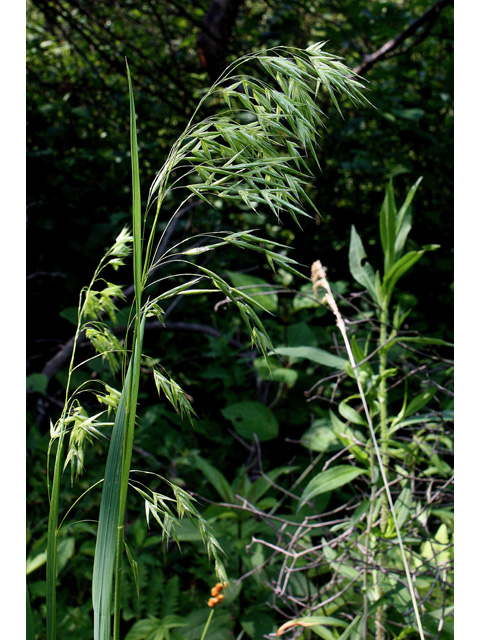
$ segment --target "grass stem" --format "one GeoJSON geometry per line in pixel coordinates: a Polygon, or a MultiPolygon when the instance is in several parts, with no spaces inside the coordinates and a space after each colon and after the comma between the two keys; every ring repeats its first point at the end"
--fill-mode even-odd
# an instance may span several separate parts
{"type": "Polygon", "coordinates": [[[206,623],[200,640],[205,640],[206,634],[213,616],[214,612],[214,608],[212,608],[210,612],[209,616],[206,623]]]}

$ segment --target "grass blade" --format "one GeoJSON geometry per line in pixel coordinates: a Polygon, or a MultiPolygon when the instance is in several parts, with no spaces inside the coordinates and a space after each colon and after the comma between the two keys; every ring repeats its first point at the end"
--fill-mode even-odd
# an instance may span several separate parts
{"type": "Polygon", "coordinates": [[[134,431],[140,372],[140,361],[142,349],[145,316],[141,325],[142,265],[141,199],[140,189],[139,168],[134,99],[129,68],[127,63],[130,105],[130,132],[132,167],[133,228],[135,307],[136,305],[133,357],[130,362],[124,384],[116,416],[106,465],[100,510],[93,578],[94,636],[95,640],[109,640],[111,636],[111,613],[113,589],[113,577],[115,573],[115,602],[114,637],[118,637],[119,626],[120,573],[123,548],[123,537],[124,517],[134,431]]]}
{"type": "Polygon", "coordinates": [[[100,509],[94,564],[92,589],[94,616],[94,640],[109,640],[111,632],[111,608],[113,588],[113,578],[116,554],[117,540],[117,525],[120,506],[121,466],[126,421],[125,402],[125,393],[131,377],[132,362],[131,361],[127,374],[116,415],[107,460],[100,509]]]}
{"type": "Polygon", "coordinates": [[[33,616],[29,597],[28,584],[26,587],[26,640],[35,640],[34,624],[33,620],[33,616]]]}
{"type": "MultiPolygon", "coordinates": [[[[132,371],[136,371],[136,365],[140,358],[136,355],[130,362],[116,415],[106,464],[100,509],[94,564],[92,589],[94,614],[94,640],[109,640],[111,636],[111,612],[113,588],[113,578],[116,560],[118,532],[117,528],[120,515],[121,491],[123,470],[122,465],[125,447],[127,422],[126,405],[126,396],[131,386],[132,371]]],[[[140,328],[142,335],[144,325],[140,328]]]]}

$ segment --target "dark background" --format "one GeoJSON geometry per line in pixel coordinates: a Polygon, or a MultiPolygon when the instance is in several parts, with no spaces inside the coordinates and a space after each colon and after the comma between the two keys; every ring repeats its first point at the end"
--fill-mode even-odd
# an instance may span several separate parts
{"type": "MultiPolygon", "coordinates": [[[[100,257],[122,226],[130,220],[130,174],[127,90],[124,57],[129,59],[136,95],[143,196],[203,91],[228,62],[243,53],[280,44],[303,47],[314,41],[328,41],[327,50],[340,56],[368,80],[368,97],[376,108],[353,109],[346,104],[343,121],[331,104],[325,103],[328,130],[320,154],[322,173],[317,173],[314,198],[323,219],[305,222],[303,233],[288,222],[283,236],[295,247],[293,256],[307,266],[319,256],[337,280],[348,276],[347,253],[350,226],[354,223],[362,236],[369,238],[372,256],[377,250],[377,218],[387,181],[392,177],[399,200],[420,175],[424,178],[415,202],[413,239],[417,246],[430,243],[441,244],[441,250],[426,256],[401,286],[421,301],[422,321],[428,331],[448,338],[451,327],[452,238],[453,12],[449,2],[331,2],[312,0],[297,2],[229,1],[219,2],[51,2],[36,0],[27,3],[28,34],[27,49],[27,275],[28,373],[40,372],[72,333],[72,325],[58,314],[77,304],[79,289],[88,282],[100,257]],[[386,57],[374,56],[383,45],[394,40],[386,57]]],[[[172,242],[196,227],[204,229],[216,224],[232,225],[230,210],[221,221],[200,207],[181,223],[172,242]]]]}

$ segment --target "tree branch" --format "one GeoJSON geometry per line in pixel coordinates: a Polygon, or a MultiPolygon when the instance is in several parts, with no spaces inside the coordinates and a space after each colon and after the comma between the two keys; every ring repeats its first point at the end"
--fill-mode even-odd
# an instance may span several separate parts
{"type": "Polygon", "coordinates": [[[214,83],[227,67],[227,62],[228,42],[231,36],[231,32],[243,0],[212,0],[209,9],[204,18],[202,25],[202,30],[198,37],[197,44],[200,57],[202,63],[207,69],[211,82],[214,83]]]}
{"type": "Polygon", "coordinates": [[[388,41],[379,49],[374,53],[365,55],[362,63],[353,70],[357,75],[363,75],[376,63],[384,59],[396,49],[408,38],[417,32],[424,24],[428,23],[428,32],[438,18],[442,10],[449,5],[453,5],[453,0],[440,0],[428,10],[419,18],[411,23],[404,31],[388,41]]]}
{"type": "MultiPolygon", "coordinates": [[[[221,331],[209,326],[198,323],[176,322],[166,322],[163,324],[158,321],[153,321],[145,324],[145,330],[150,331],[155,330],[197,332],[217,338],[221,338],[223,334],[221,331]]],[[[74,337],[71,337],[61,348],[54,357],[47,362],[42,371],[49,381],[68,360],[71,355],[74,344],[74,337]]],[[[228,342],[230,346],[236,349],[242,349],[245,344],[235,338],[230,338],[228,342]]],[[[85,339],[85,330],[78,335],[78,342],[79,346],[86,346],[82,344],[85,339]]],[[[124,333],[127,327],[115,327],[114,333],[124,333]]]]}

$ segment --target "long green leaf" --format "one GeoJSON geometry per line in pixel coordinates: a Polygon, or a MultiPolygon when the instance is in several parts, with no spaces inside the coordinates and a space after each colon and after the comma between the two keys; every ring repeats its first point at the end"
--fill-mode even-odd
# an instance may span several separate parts
{"type": "Polygon", "coordinates": [[[304,358],[316,363],[339,370],[345,370],[347,366],[347,361],[342,358],[322,349],[314,347],[300,346],[302,347],[277,347],[273,353],[293,358],[304,358]]]}
{"type": "Polygon", "coordinates": [[[368,465],[369,457],[365,450],[355,443],[358,442],[358,438],[350,426],[344,423],[338,418],[334,412],[330,410],[330,422],[334,432],[345,447],[348,447],[349,452],[354,456],[356,460],[363,464],[368,465]]]}
{"type": "Polygon", "coordinates": [[[349,640],[349,639],[354,631],[357,631],[360,622],[362,618],[362,614],[358,614],[341,635],[338,640],[349,640]]]}
{"type": "MultiPolygon", "coordinates": [[[[122,465],[126,432],[126,396],[130,387],[131,375],[140,359],[136,353],[129,365],[118,407],[112,433],[107,459],[100,506],[99,520],[95,552],[92,587],[92,593],[94,613],[94,640],[109,640],[111,636],[111,614],[113,587],[113,581],[118,535],[118,523],[120,511],[120,498],[122,482],[122,465]]],[[[141,334],[143,334],[145,319],[141,326],[141,334]]]]}
{"type": "Polygon", "coordinates": [[[417,344],[422,345],[434,345],[452,347],[455,345],[450,342],[441,339],[428,337],[429,336],[399,336],[393,340],[390,344],[395,344],[398,342],[405,342],[417,344]]]}
{"type": "Polygon", "coordinates": [[[387,304],[391,297],[396,283],[403,275],[411,269],[414,265],[423,255],[426,251],[439,249],[439,245],[428,245],[418,251],[411,251],[405,254],[395,263],[391,267],[385,274],[382,285],[382,289],[384,293],[387,304]]]}
{"type": "Polygon", "coordinates": [[[234,493],[230,485],[223,474],[206,460],[195,454],[193,457],[194,462],[198,469],[202,472],[218,493],[223,501],[230,503],[235,503],[234,493]]]}
{"type": "Polygon", "coordinates": [[[316,475],[307,485],[303,493],[301,503],[303,503],[318,495],[330,492],[343,486],[349,483],[354,479],[365,472],[365,470],[347,465],[340,465],[323,471],[316,475]]]}
{"type": "Polygon", "coordinates": [[[119,515],[122,453],[126,426],[125,397],[132,373],[133,362],[130,363],[119,403],[113,428],[108,454],[103,485],[94,562],[92,589],[94,616],[94,634],[95,640],[109,640],[111,636],[111,612],[113,588],[113,579],[117,542],[117,525],[119,515]]]}
{"type": "Polygon", "coordinates": [[[139,582],[138,568],[138,564],[135,560],[131,551],[127,544],[125,542],[125,548],[129,562],[131,567],[135,585],[137,596],[138,599],[140,597],[139,582]]]}
{"type": "Polygon", "coordinates": [[[145,275],[142,275],[142,248],[141,223],[141,202],[135,108],[132,84],[127,63],[127,71],[129,83],[130,113],[130,141],[132,161],[132,182],[133,252],[135,305],[136,309],[133,344],[133,367],[130,378],[125,385],[125,433],[122,454],[119,504],[117,528],[117,536],[115,568],[114,627],[114,640],[119,640],[120,634],[120,608],[121,572],[124,543],[124,522],[136,418],[136,410],[140,377],[140,366],[146,315],[141,316],[143,278],[147,278],[147,260],[145,264],[145,275]]]}
{"type": "Polygon", "coordinates": [[[410,205],[422,180],[421,176],[410,189],[404,202],[398,212],[397,217],[395,247],[395,260],[397,260],[401,257],[404,247],[407,238],[412,225],[411,220],[411,216],[410,205]]]}
{"type": "Polygon", "coordinates": [[[352,224],[349,251],[349,265],[350,271],[354,279],[360,284],[365,287],[370,294],[373,300],[379,303],[376,296],[375,275],[372,266],[365,260],[367,256],[361,238],[352,224]]]}
{"type": "Polygon", "coordinates": [[[384,272],[387,273],[393,264],[395,253],[396,225],[397,219],[397,211],[394,197],[392,181],[389,182],[380,214],[380,234],[382,247],[384,255],[384,272]]]}
{"type": "Polygon", "coordinates": [[[34,624],[33,620],[33,616],[31,607],[28,586],[27,584],[26,589],[26,640],[35,640],[34,624]]]}
{"type": "Polygon", "coordinates": [[[111,616],[114,572],[116,576],[115,605],[115,622],[114,635],[118,635],[120,573],[123,548],[123,523],[134,431],[139,381],[140,365],[145,317],[141,325],[142,261],[141,211],[138,152],[136,132],[135,109],[130,75],[127,63],[130,103],[130,130],[132,165],[132,176],[135,304],[136,308],[133,355],[129,365],[118,407],[106,464],[99,518],[92,587],[94,615],[94,640],[111,640],[111,616]]]}
{"type": "Polygon", "coordinates": [[[138,295],[141,291],[142,257],[142,252],[141,248],[142,242],[141,217],[141,198],[139,172],[139,163],[136,124],[135,106],[131,78],[127,61],[126,66],[128,79],[130,108],[130,138],[131,154],[132,176],[133,217],[134,258],[134,280],[136,299],[136,304],[138,319],[140,315],[140,296],[138,295]]]}

